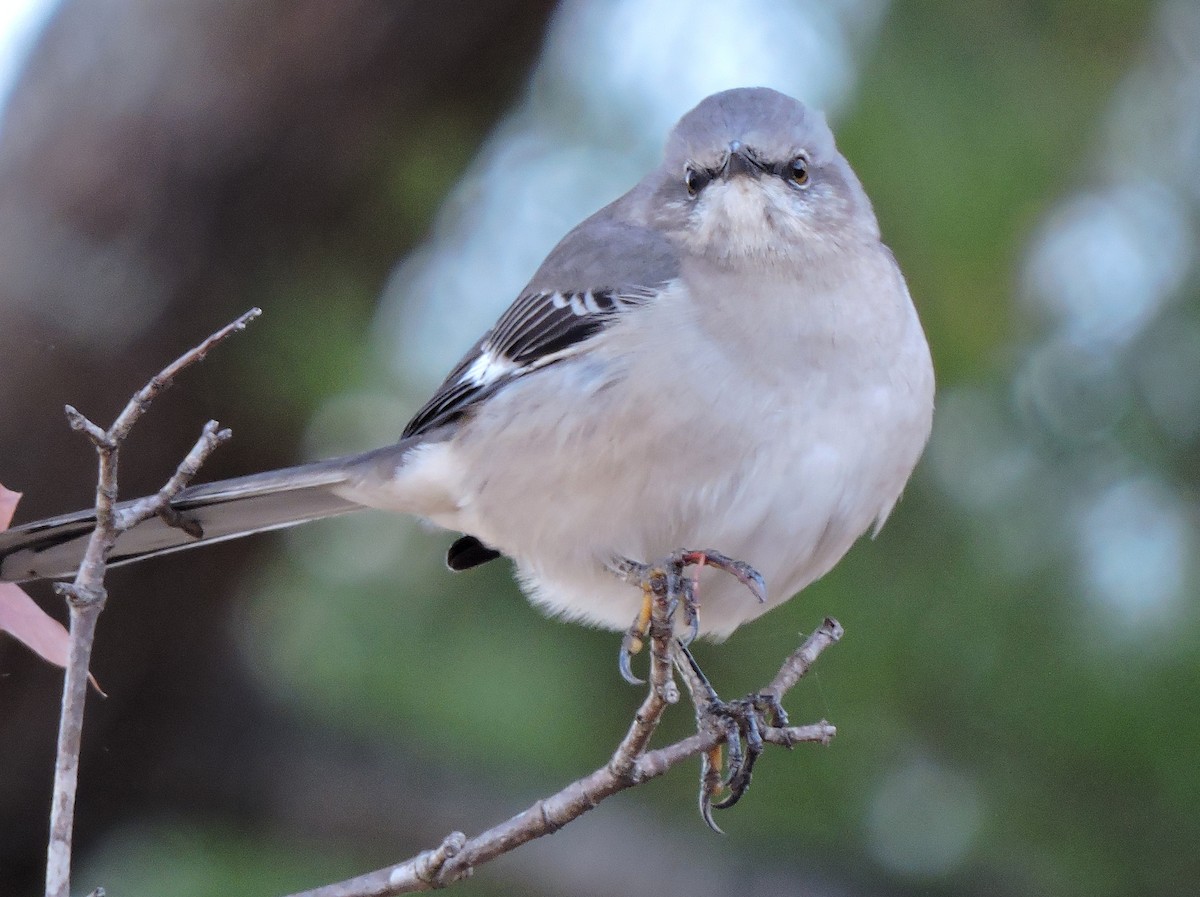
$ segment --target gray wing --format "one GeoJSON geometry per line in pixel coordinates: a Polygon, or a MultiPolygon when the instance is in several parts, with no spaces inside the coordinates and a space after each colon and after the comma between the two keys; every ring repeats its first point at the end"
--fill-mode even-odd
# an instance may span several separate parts
{"type": "Polygon", "coordinates": [[[651,302],[678,274],[679,264],[675,249],[660,232],[616,219],[620,200],[580,224],[556,246],[525,289],[488,332],[468,352],[404,430],[403,437],[417,436],[465,416],[482,400],[510,382],[579,352],[588,342],[620,316],[651,302]]]}

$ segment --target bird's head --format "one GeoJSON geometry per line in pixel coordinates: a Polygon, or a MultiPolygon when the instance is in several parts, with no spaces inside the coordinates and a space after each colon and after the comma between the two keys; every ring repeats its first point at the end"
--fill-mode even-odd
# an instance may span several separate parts
{"type": "Polygon", "coordinates": [[[838,151],[824,115],[783,94],[763,87],[729,90],[708,97],[680,120],[668,138],[664,162],[652,184],[656,222],[688,253],[734,264],[741,260],[776,261],[783,257],[801,262],[850,239],[878,240],[878,227],[871,206],[855,174],[838,151]]]}

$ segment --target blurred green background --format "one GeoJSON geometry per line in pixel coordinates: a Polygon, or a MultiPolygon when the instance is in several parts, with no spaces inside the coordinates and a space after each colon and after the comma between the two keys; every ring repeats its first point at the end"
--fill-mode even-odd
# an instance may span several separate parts
{"type": "MultiPolygon", "coordinates": [[[[828,718],[840,731],[832,746],[771,752],[717,838],[696,817],[692,768],[614,798],[558,834],[483,869],[460,889],[470,894],[1184,895],[1200,884],[1200,615],[1196,595],[1200,461],[1200,314],[1195,237],[1200,191],[1200,5],[1193,0],[968,2],[677,0],[450,5],[430,23],[418,4],[193,2],[157,12],[129,1],[99,29],[85,2],[50,9],[0,123],[0,326],[7,431],[0,435],[0,481],[27,492],[27,516],[87,502],[88,455],[56,421],[30,433],[85,389],[102,415],[170,356],[252,304],[266,315],[178,390],[189,404],[132,452],[128,488],[151,486],[208,415],[234,427],[237,450],[211,476],[386,443],[573,223],[622,192],[654,164],[669,124],[710,91],[763,82],[828,110],[841,148],[862,178],[924,320],[940,379],[931,448],[889,525],[799,598],[697,656],[727,697],[766,683],[784,656],[827,614],[848,631],[786,703],[795,722],[828,718]]],[[[268,895],[322,883],[402,859],[456,827],[473,834],[606,761],[641,696],[616,675],[617,637],[545,619],[523,600],[502,563],[453,576],[440,563],[452,536],[371,513],[114,575],[95,668],[111,697],[90,709],[76,891],[103,885],[110,895],[268,895]]],[[[37,893],[57,679],[7,643],[0,646],[0,804],[4,893],[37,893]]],[[[670,713],[662,737],[686,733],[691,714],[670,713]]]]}

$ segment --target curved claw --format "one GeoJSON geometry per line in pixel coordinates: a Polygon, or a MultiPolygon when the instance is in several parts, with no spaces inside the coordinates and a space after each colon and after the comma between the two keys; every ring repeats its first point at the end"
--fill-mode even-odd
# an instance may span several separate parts
{"type": "Polygon", "coordinates": [[[726,806],[732,806],[748,789],[751,783],[753,768],[764,748],[759,722],[760,709],[757,700],[751,699],[744,702],[743,729],[746,745],[743,761],[732,776],[729,784],[730,794],[725,802],[726,806]]]}
{"type": "MultiPolygon", "coordinates": [[[[702,785],[700,791],[699,806],[700,814],[703,820],[712,831],[717,834],[724,835],[724,831],[717,824],[712,816],[712,812],[714,805],[711,800],[711,797],[702,785]]],[[[720,803],[715,805],[718,809],[724,805],[720,803]]]]}
{"type": "Polygon", "coordinates": [[[711,808],[721,810],[730,808],[736,804],[741,798],[745,791],[730,791],[727,797],[718,802],[711,804],[711,808]]]}
{"type": "Polygon", "coordinates": [[[734,559],[715,551],[706,550],[704,551],[688,551],[683,554],[683,561],[687,564],[702,564],[715,567],[733,576],[753,594],[759,603],[767,603],[767,590],[765,580],[757,570],[746,562],[734,559]]]}
{"type": "Polygon", "coordinates": [[[699,809],[701,817],[709,828],[717,834],[724,834],[723,830],[717,825],[712,815],[713,805],[712,798],[722,787],[720,777],[720,762],[721,750],[719,746],[709,751],[705,752],[702,756],[699,797],[699,809]]]}
{"type": "Polygon", "coordinates": [[[759,753],[748,752],[744,761],[732,776],[727,784],[730,793],[723,799],[712,805],[714,809],[726,809],[735,805],[748,790],[751,779],[753,767],[759,753]]]}
{"type": "Polygon", "coordinates": [[[765,579],[756,569],[741,561],[734,561],[727,571],[733,575],[752,593],[760,604],[767,602],[767,590],[765,579]]]}
{"type": "Polygon", "coordinates": [[[638,686],[646,684],[646,680],[637,677],[633,672],[631,666],[631,658],[635,652],[633,648],[634,636],[626,634],[622,641],[619,652],[618,665],[619,671],[623,679],[632,685],[638,686]]]}
{"type": "Polygon", "coordinates": [[[761,695],[752,697],[731,702],[712,701],[707,709],[708,714],[721,718],[725,729],[725,744],[728,750],[728,778],[723,782],[719,780],[719,760],[714,774],[712,758],[706,754],[703,778],[701,814],[734,806],[750,787],[754,765],[764,748],[758,717],[761,695]],[[711,798],[723,788],[727,788],[729,793],[721,800],[714,803],[711,798]],[[746,743],[743,751],[742,738],[746,743]]]}

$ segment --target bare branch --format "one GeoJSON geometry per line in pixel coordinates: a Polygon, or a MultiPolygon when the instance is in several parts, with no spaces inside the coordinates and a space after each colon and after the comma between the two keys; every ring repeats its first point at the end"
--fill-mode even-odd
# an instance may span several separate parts
{"type": "Polygon", "coordinates": [[[209,455],[232,435],[229,430],[219,430],[215,420],[206,424],[198,441],[165,485],[154,495],[140,501],[118,515],[114,511],[118,489],[117,477],[119,448],[150,403],[186,368],[204,359],[211,349],[262,313],[255,307],[172,362],[135,394],[108,430],[102,429],[69,404],[65,410],[71,428],[86,435],[97,449],[99,468],[96,493],[96,524],[74,583],[55,587],[67,599],[70,616],[69,660],[65,676],[56,759],[50,835],[47,853],[46,897],[69,897],[73,823],[83,720],[89,677],[88,672],[96,625],[107,598],[104,583],[107,558],[121,534],[147,517],[170,513],[170,501],[191,480],[209,455]]]}
{"type": "Polygon", "coordinates": [[[201,343],[182,355],[162,370],[134,395],[108,431],[111,439],[123,440],[137,420],[148,408],[152,401],[163,391],[171,385],[176,377],[187,368],[205,359],[211,350],[235,333],[244,330],[251,321],[261,315],[261,309],[254,307],[235,320],[210,336],[201,343]]]}
{"type": "Polygon", "coordinates": [[[107,432],[92,422],[69,403],[64,409],[67,417],[69,426],[75,431],[85,433],[96,446],[110,447],[107,432]]]}
{"type": "MultiPolygon", "coordinates": [[[[555,832],[612,795],[662,775],[676,765],[715,749],[726,739],[724,734],[707,728],[670,745],[650,751],[644,749],[668,702],[661,694],[674,688],[670,661],[669,630],[651,629],[654,647],[649,690],[627,734],[607,764],[502,823],[474,837],[466,838],[460,831],[449,834],[438,847],[403,862],[341,882],[298,893],[290,897],[387,897],[442,888],[471,875],[475,868],[534,839],[555,832]]],[[[785,662],[770,686],[780,698],[843,632],[838,622],[828,618],[785,662]]],[[[763,727],[763,741],[788,747],[805,742],[827,744],[836,734],[835,727],[824,721],[805,726],[763,727]]]]}
{"type": "Polygon", "coordinates": [[[788,657],[770,684],[762,693],[779,699],[805,675],[824,650],[841,639],[844,633],[842,626],[834,618],[826,618],[801,646],[788,657]]]}
{"type": "MultiPolygon", "coordinates": [[[[201,435],[187,456],[181,461],[172,477],[154,495],[141,499],[124,509],[116,522],[118,532],[124,532],[141,521],[157,515],[166,517],[172,522],[180,515],[171,509],[170,502],[196,475],[207,458],[220,446],[232,438],[232,432],[229,428],[221,429],[216,421],[210,420],[203,429],[201,435]]],[[[186,529],[186,523],[179,522],[180,526],[186,529]]]]}

